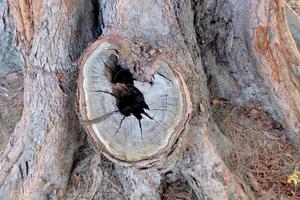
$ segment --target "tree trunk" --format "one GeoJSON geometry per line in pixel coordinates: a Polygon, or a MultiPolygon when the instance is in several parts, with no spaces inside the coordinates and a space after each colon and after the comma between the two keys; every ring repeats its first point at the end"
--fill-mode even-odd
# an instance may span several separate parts
{"type": "Polygon", "coordinates": [[[1,190],[0,199],[42,199],[62,196],[66,187],[73,160],[73,154],[78,145],[79,126],[74,107],[76,77],[77,71],[74,62],[89,41],[93,39],[93,28],[91,11],[93,6],[88,2],[58,2],[34,1],[30,3],[26,1],[9,1],[10,10],[15,22],[18,34],[19,47],[25,60],[23,68],[24,78],[24,108],[22,118],[16,127],[2,156],[0,167],[1,171],[0,180],[1,190]]]}
{"type": "MultiPolygon", "coordinates": [[[[294,11],[292,9],[286,2],[285,4],[285,8],[286,16],[289,28],[295,41],[298,48],[299,50],[300,48],[300,16],[294,11]]],[[[300,5],[299,1],[298,4],[299,5],[300,5]]]]}
{"type": "MultiPolygon", "coordinates": [[[[263,197],[263,191],[272,192],[274,188],[260,186],[255,179],[258,173],[248,174],[248,181],[236,171],[231,162],[237,150],[243,150],[243,141],[238,147],[235,138],[246,135],[246,130],[240,130],[234,125],[243,120],[251,120],[244,129],[255,130],[267,126],[266,131],[247,136],[266,142],[276,134],[278,144],[286,144],[295,154],[300,146],[300,55],[296,45],[288,29],[281,0],[267,0],[263,1],[249,0],[205,0],[201,1],[181,0],[119,0],[65,1],[9,0],[9,8],[16,25],[18,45],[24,59],[23,71],[24,75],[24,107],[21,120],[17,125],[1,157],[0,168],[0,199],[77,199],[82,198],[99,199],[177,199],[182,195],[187,199],[251,199],[263,197]],[[90,42],[94,42],[101,33],[100,38],[115,38],[129,45],[129,51],[139,51],[139,61],[147,59],[145,49],[155,49],[174,66],[178,67],[189,91],[192,104],[192,112],[183,132],[160,166],[143,169],[122,166],[92,151],[86,141],[81,142],[81,126],[75,111],[75,96],[79,57],[90,42]],[[233,107],[227,115],[218,118],[214,108],[225,104],[233,107]],[[233,126],[229,126],[228,118],[237,108],[244,113],[235,118],[233,126]]],[[[132,59],[129,52],[127,59],[132,59]]],[[[246,143],[248,138],[241,139],[246,143]]],[[[92,144],[94,138],[89,138],[92,144]]],[[[296,160],[291,166],[296,166],[296,160]]]]}
{"type": "Polygon", "coordinates": [[[0,1],[0,38],[1,43],[0,44],[0,77],[1,77],[9,73],[17,71],[21,71],[21,59],[20,52],[16,49],[15,44],[15,34],[15,28],[12,17],[9,15],[8,10],[8,6],[6,2],[7,1],[0,1]]]}

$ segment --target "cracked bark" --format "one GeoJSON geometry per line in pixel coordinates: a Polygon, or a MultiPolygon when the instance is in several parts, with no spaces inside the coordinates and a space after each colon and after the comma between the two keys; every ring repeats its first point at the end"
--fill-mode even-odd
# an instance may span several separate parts
{"type": "Polygon", "coordinates": [[[19,35],[20,47],[25,60],[23,68],[24,78],[24,108],[22,117],[11,136],[10,140],[1,157],[0,199],[35,199],[58,198],[63,195],[68,179],[73,160],[73,154],[78,145],[79,125],[73,105],[75,97],[76,67],[73,62],[78,57],[89,41],[93,39],[89,12],[92,8],[90,2],[80,2],[72,4],[67,1],[59,5],[54,2],[34,1],[30,4],[26,1],[12,1],[9,4],[19,35]]]}
{"type": "Polygon", "coordinates": [[[20,53],[15,46],[16,38],[15,28],[13,20],[9,12],[8,6],[6,1],[0,1],[0,42],[1,40],[0,47],[0,77],[4,76],[9,73],[16,72],[20,72],[22,63],[20,53]]]}
{"type": "MultiPolygon", "coordinates": [[[[300,99],[299,90],[299,71],[300,55],[287,29],[284,17],[282,1],[211,0],[197,1],[184,0],[166,1],[159,0],[67,1],[42,1],[10,0],[9,5],[17,28],[19,44],[24,60],[24,109],[21,121],[17,125],[1,158],[0,169],[0,199],[54,199],[64,197],[73,161],[73,155],[77,148],[80,128],[74,109],[77,67],[76,61],[89,42],[94,41],[98,35],[116,37],[134,42],[138,48],[146,44],[156,48],[180,68],[190,91],[193,108],[191,119],[173,151],[167,158],[165,164],[159,168],[144,170],[128,168],[113,164],[112,172],[117,179],[126,199],[159,199],[162,193],[161,188],[166,178],[185,180],[198,199],[248,199],[240,185],[223,161],[232,148],[231,144],[218,128],[210,114],[210,97],[224,98],[239,105],[256,106],[267,112],[284,127],[286,136],[294,143],[299,144],[300,99]]],[[[105,177],[104,160],[93,166],[103,172],[100,178],[105,177]]]]}

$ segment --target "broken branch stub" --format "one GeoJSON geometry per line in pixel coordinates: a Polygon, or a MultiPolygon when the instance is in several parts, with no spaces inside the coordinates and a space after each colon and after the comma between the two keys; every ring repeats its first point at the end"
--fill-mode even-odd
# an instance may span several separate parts
{"type": "Polygon", "coordinates": [[[79,96],[79,113],[82,123],[91,139],[93,146],[111,160],[118,162],[124,165],[133,165],[141,168],[161,165],[182,132],[189,117],[191,110],[191,104],[188,90],[182,76],[177,68],[169,65],[164,61],[157,59],[150,66],[152,81],[151,83],[143,81],[130,67],[126,68],[125,64],[119,61],[123,59],[121,54],[123,46],[121,42],[114,38],[105,38],[97,41],[88,48],[81,58],[80,65],[80,70],[78,86],[79,96]]]}

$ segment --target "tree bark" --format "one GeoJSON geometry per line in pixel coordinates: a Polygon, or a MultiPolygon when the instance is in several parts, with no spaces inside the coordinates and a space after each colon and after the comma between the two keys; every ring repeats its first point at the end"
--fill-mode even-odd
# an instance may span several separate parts
{"type": "Polygon", "coordinates": [[[9,73],[18,71],[19,73],[21,70],[21,63],[22,65],[21,57],[20,53],[15,46],[16,39],[16,35],[15,26],[12,17],[9,15],[8,6],[6,1],[0,1],[0,42],[1,40],[0,47],[0,77],[7,75],[9,73]]]}
{"type": "Polygon", "coordinates": [[[214,78],[219,88],[215,89],[215,95],[231,100],[239,104],[248,105],[253,105],[257,103],[266,111],[272,114],[272,117],[283,125],[286,130],[286,136],[292,141],[299,144],[299,74],[299,53],[287,27],[284,15],[282,1],[246,2],[240,2],[230,1],[229,5],[218,3],[215,8],[210,7],[215,4],[207,4],[210,9],[205,10],[221,9],[223,11],[221,16],[214,16],[221,21],[212,27],[219,26],[217,30],[213,28],[209,31],[204,29],[211,20],[210,15],[201,13],[198,20],[199,26],[204,28],[199,34],[203,43],[201,47],[203,55],[202,57],[207,73],[214,78]],[[211,45],[216,48],[211,48],[211,45]]]}
{"type": "Polygon", "coordinates": [[[73,154],[78,145],[79,126],[74,107],[76,77],[77,70],[74,62],[89,41],[93,40],[93,25],[90,20],[92,7],[90,2],[80,2],[74,3],[67,1],[61,2],[31,1],[17,1],[11,0],[9,4],[10,10],[15,22],[20,37],[18,37],[20,48],[25,60],[23,68],[24,78],[24,108],[22,118],[16,127],[2,156],[0,166],[1,172],[0,177],[0,199],[35,199],[58,198],[64,194],[73,160],[73,154]]]}
{"type": "MultiPolygon", "coordinates": [[[[89,172],[93,183],[88,195],[89,198],[110,199],[159,199],[163,197],[167,186],[179,181],[192,192],[190,198],[203,199],[253,199],[253,193],[246,192],[244,185],[228,167],[225,158],[231,155],[234,145],[223,133],[212,116],[210,99],[221,98],[233,104],[257,109],[270,114],[274,120],[282,125],[286,138],[300,147],[300,80],[299,75],[300,57],[299,52],[286,24],[281,0],[267,0],[263,1],[249,0],[205,0],[201,1],[181,0],[121,0],[65,1],[9,0],[9,7],[17,28],[19,47],[24,58],[24,108],[22,118],[16,127],[1,158],[0,167],[0,199],[58,199],[62,198],[79,199],[81,194],[71,194],[72,188],[67,189],[67,184],[76,182],[80,171],[89,172]],[[73,157],[79,148],[80,124],[75,112],[75,95],[78,66],[77,60],[89,42],[94,41],[100,33],[102,37],[115,37],[130,45],[129,50],[142,52],[147,45],[158,50],[160,55],[171,61],[171,65],[177,66],[181,71],[189,90],[193,107],[190,120],[181,136],[161,167],[142,170],[116,164],[99,155],[90,152],[83,156],[84,170],[78,167],[81,161],[74,161],[73,157]],[[113,196],[117,190],[119,195],[113,196]]],[[[140,61],[145,59],[141,53],[140,61]]]]}
{"type": "Polygon", "coordinates": [[[292,9],[286,2],[285,5],[285,11],[288,24],[289,28],[298,48],[299,50],[300,48],[300,16],[294,11],[292,9]]]}

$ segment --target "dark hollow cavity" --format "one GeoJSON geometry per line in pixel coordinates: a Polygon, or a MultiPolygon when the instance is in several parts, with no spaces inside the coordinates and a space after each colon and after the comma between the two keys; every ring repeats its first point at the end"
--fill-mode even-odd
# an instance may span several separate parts
{"type": "Polygon", "coordinates": [[[149,110],[149,106],[146,103],[142,92],[137,89],[134,85],[134,80],[132,73],[127,69],[122,68],[118,63],[117,56],[112,54],[106,63],[102,60],[105,66],[104,73],[110,81],[112,89],[112,94],[111,92],[99,90],[99,92],[108,93],[116,98],[116,104],[120,113],[124,115],[124,116],[120,122],[119,126],[115,133],[115,136],[120,129],[125,118],[131,115],[131,114],[135,116],[139,122],[139,126],[141,134],[143,141],[143,134],[141,120],[143,118],[142,113],[150,119],[158,123],[155,119],[145,112],[145,109],[149,110]]]}
{"type": "Polygon", "coordinates": [[[115,55],[113,53],[105,63],[101,57],[100,58],[105,66],[104,70],[104,74],[106,78],[111,84],[112,93],[108,91],[102,90],[96,90],[93,92],[99,92],[111,95],[115,97],[118,110],[117,111],[113,111],[95,119],[87,121],[83,121],[84,123],[91,124],[96,123],[102,121],[106,119],[114,113],[119,112],[124,115],[120,122],[119,126],[115,133],[115,136],[120,129],[125,118],[131,115],[131,114],[135,116],[139,122],[139,126],[141,134],[143,141],[143,134],[141,120],[143,118],[142,114],[152,120],[156,123],[162,126],[162,123],[166,127],[168,126],[163,122],[158,122],[155,118],[150,116],[144,109],[149,110],[149,107],[145,101],[144,97],[142,93],[139,89],[134,86],[134,78],[131,72],[127,69],[122,68],[118,63],[118,57],[115,55]]]}
{"type": "Polygon", "coordinates": [[[122,68],[118,63],[116,55],[111,55],[109,58],[107,63],[105,63],[105,74],[107,74],[110,82],[112,83],[112,94],[116,99],[116,104],[118,108],[120,113],[121,113],[125,116],[130,116],[132,113],[138,120],[142,120],[142,114],[148,116],[144,109],[150,110],[145,101],[144,97],[141,91],[137,90],[139,89],[134,86],[134,79],[132,73],[127,69],[122,68]]]}

